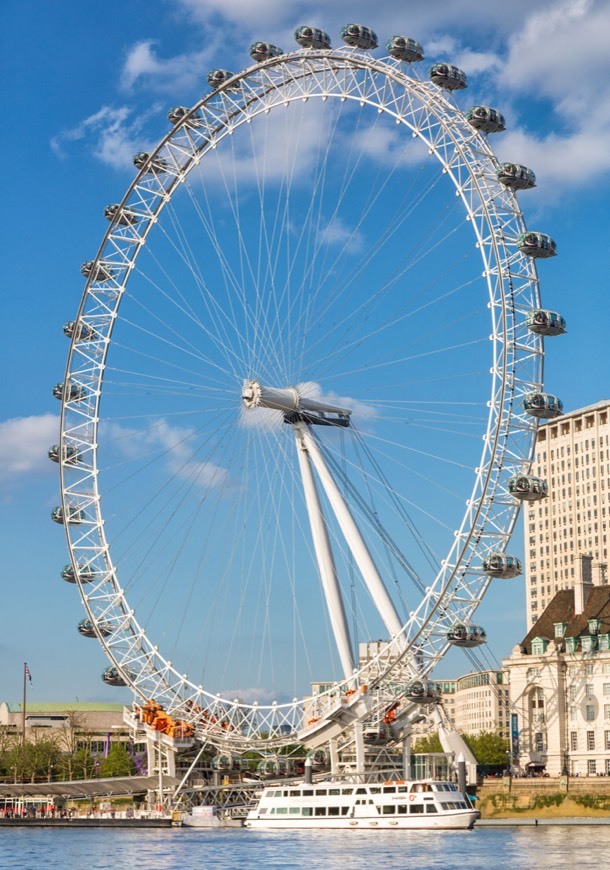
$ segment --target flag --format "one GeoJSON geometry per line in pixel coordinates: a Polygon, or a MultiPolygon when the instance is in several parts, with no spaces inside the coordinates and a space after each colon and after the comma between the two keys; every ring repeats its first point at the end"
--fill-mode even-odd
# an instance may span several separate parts
{"type": "Polygon", "coordinates": [[[25,675],[29,680],[30,685],[33,686],[31,673],[27,664],[28,663],[24,663],[25,671],[25,675]]]}

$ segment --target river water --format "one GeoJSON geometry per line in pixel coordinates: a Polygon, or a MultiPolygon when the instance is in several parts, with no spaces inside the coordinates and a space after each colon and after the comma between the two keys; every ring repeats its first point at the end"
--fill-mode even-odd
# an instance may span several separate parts
{"type": "Polygon", "coordinates": [[[550,868],[602,868],[610,864],[610,826],[478,828],[470,832],[395,832],[347,831],[263,833],[244,830],[144,829],[138,831],[117,829],[0,828],[0,868],[18,868],[22,870],[47,870],[51,868],[91,868],[95,870],[196,870],[215,868],[222,870],[256,870],[260,868],[306,868],[310,870],[382,870],[386,868],[479,870],[550,868]]]}

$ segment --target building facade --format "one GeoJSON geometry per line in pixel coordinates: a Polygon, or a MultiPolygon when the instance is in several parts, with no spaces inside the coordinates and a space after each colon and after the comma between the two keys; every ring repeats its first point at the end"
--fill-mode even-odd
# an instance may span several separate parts
{"type": "Polygon", "coordinates": [[[520,771],[545,770],[551,777],[567,773],[580,776],[610,775],[610,587],[594,585],[585,564],[575,579],[575,587],[557,592],[522,642],[503,663],[509,672],[512,710],[516,718],[513,745],[513,766],[520,771]]]}
{"type": "MultiPolygon", "coordinates": [[[[92,754],[104,754],[110,740],[127,740],[127,732],[123,722],[123,705],[104,703],[93,703],[76,702],[67,704],[55,703],[32,703],[26,706],[25,727],[26,740],[48,735],[58,738],[66,751],[78,748],[73,742],[87,746],[92,754]]],[[[21,734],[23,716],[21,703],[0,702],[0,727],[11,733],[21,734]]]]}
{"type": "Polygon", "coordinates": [[[604,586],[608,581],[608,543],[606,527],[609,519],[608,495],[610,486],[610,401],[604,401],[562,416],[540,427],[537,439],[533,474],[548,481],[549,497],[524,506],[526,597],[527,625],[530,629],[557,592],[574,586],[577,570],[576,560],[582,553],[591,557],[591,583],[604,586]]]}

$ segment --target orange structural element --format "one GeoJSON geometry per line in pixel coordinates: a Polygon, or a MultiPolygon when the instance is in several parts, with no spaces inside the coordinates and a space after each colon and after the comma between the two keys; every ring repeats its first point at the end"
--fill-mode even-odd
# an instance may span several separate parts
{"type": "Polygon", "coordinates": [[[396,700],[386,711],[383,720],[384,724],[390,724],[395,721],[396,717],[396,711],[398,707],[400,702],[396,700]]]}

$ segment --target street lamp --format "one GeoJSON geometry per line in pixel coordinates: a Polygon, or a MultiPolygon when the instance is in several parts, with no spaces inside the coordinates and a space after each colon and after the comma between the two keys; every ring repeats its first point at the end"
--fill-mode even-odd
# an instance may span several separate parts
{"type": "Polygon", "coordinates": [[[510,749],[506,750],[507,762],[506,769],[506,773],[508,777],[511,777],[511,753],[510,749]]]}

